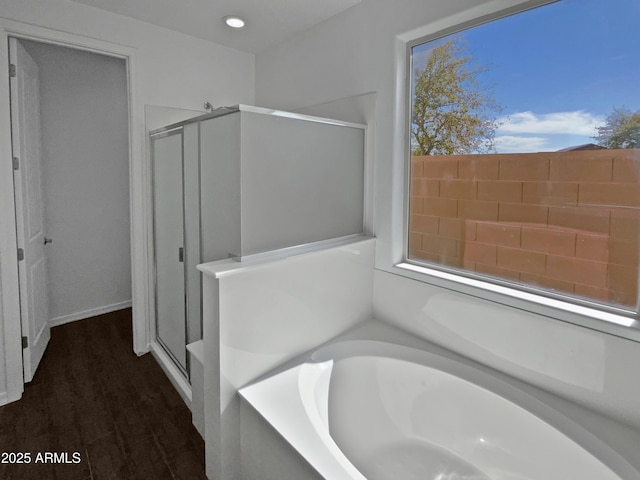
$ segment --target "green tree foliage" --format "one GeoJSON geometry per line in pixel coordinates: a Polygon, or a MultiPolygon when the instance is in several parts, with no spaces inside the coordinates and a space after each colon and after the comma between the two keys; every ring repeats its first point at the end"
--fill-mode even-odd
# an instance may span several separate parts
{"type": "Polygon", "coordinates": [[[471,58],[457,39],[453,39],[433,49],[423,70],[415,72],[415,89],[413,105],[411,133],[411,146],[413,155],[425,155],[483,153],[494,151],[494,141],[495,131],[499,125],[494,117],[500,112],[490,88],[480,83],[478,76],[487,69],[471,64],[471,58]]]}
{"type": "Polygon", "coordinates": [[[607,116],[605,125],[597,128],[597,134],[594,138],[598,144],[610,149],[627,149],[640,148],[640,110],[633,113],[628,108],[614,108],[612,112],[607,116]]]}

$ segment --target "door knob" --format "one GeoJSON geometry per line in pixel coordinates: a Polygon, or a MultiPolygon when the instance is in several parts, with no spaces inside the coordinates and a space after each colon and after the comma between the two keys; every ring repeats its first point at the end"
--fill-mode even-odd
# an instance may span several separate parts
{"type": "Polygon", "coordinates": [[[44,237],[44,243],[45,245],[49,243],[51,243],[54,241],[50,238],[44,237]]]}

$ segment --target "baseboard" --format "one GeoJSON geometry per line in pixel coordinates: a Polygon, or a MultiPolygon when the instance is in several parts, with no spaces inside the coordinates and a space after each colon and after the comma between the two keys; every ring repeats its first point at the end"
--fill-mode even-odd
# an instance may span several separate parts
{"type": "Polygon", "coordinates": [[[54,318],[49,320],[50,327],[53,327],[80,320],[92,317],[109,313],[123,309],[128,308],[132,306],[132,300],[118,303],[75,313],[54,318]]]}
{"type": "Polygon", "coordinates": [[[189,409],[191,410],[192,392],[191,386],[180,370],[175,365],[172,360],[164,350],[163,347],[156,342],[150,344],[150,349],[152,354],[162,369],[189,409]]]}

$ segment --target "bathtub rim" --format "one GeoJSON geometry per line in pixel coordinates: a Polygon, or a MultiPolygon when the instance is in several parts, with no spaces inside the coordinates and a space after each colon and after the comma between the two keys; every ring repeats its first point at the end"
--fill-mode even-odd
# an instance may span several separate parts
{"type": "MultiPolygon", "coordinates": [[[[342,359],[354,357],[383,357],[418,363],[461,379],[498,396],[523,409],[551,427],[583,449],[622,479],[627,480],[640,480],[640,472],[619,453],[596,435],[546,402],[505,379],[472,365],[448,358],[438,353],[386,341],[366,339],[355,340],[340,340],[319,348],[309,355],[309,359],[318,363],[330,360],[338,361],[342,359]],[[408,356],[401,356],[396,353],[399,348],[408,356]]],[[[310,363],[304,363],[300,366],[302,371],[305,365],[314,365],[310,363]]]]}
{"type": "MultiPolygon", "coordinates": [[[[239,389],[240,397],[268,423],[277,434],[287,442],[300,457],[326,478],[365,479],[332,439],[327,428],[325,436],[321,435],[323,445],[333,444],[344,458],[360,475],[335,476],[335,465],[328,469],[329,476],[323,472],[326,463],[334,463],[334,457],[328,458],[326,453],[335,449],[329,448],[322,452],[303,452],[271,420],[272,412],[264,412],[265,403],[257,390],[261,390],[258,386],[279,375],[286,374],[295,378],[295,388],[289,391],[302,405],[305,414],[303,423],[306,435],[319,435],[308,416],[309,405],[304,405],[301,397],[299,376],[302,370],[307,370],[323,362],[349,357],[366,356],[367,351],[379,356],[385,351],[384,357],[408,359],[396,353],[399,349],[423,361],[417,362],[462,379],[503,398],[538,418],[579,446],[623,480],[640,480],[640,470],[605,440],[542,397],[555,397],[566,404],[577,405],[546,391],[432,343],[413,337],[408,333],[373,318],[310,351],[296,357],[239,389]],[[381,338],[379,329],[381,325],[384,333],[392,333],[391,339],[381,338]]],[[[603,415],[585,408],[581,408],[593,414],[603,415]]],[[[299,419],[295,424],[300,427],[299,419]]]]}

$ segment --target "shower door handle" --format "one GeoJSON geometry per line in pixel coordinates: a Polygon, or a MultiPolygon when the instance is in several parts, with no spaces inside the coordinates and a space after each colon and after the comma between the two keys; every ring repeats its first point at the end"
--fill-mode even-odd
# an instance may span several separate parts
{"type": "Polygon", "coordinates": [[[179,262],[182,263],[184,262],[184,249],[183,247],[179,247],[178,258],[179,258],[179,262]]]}

